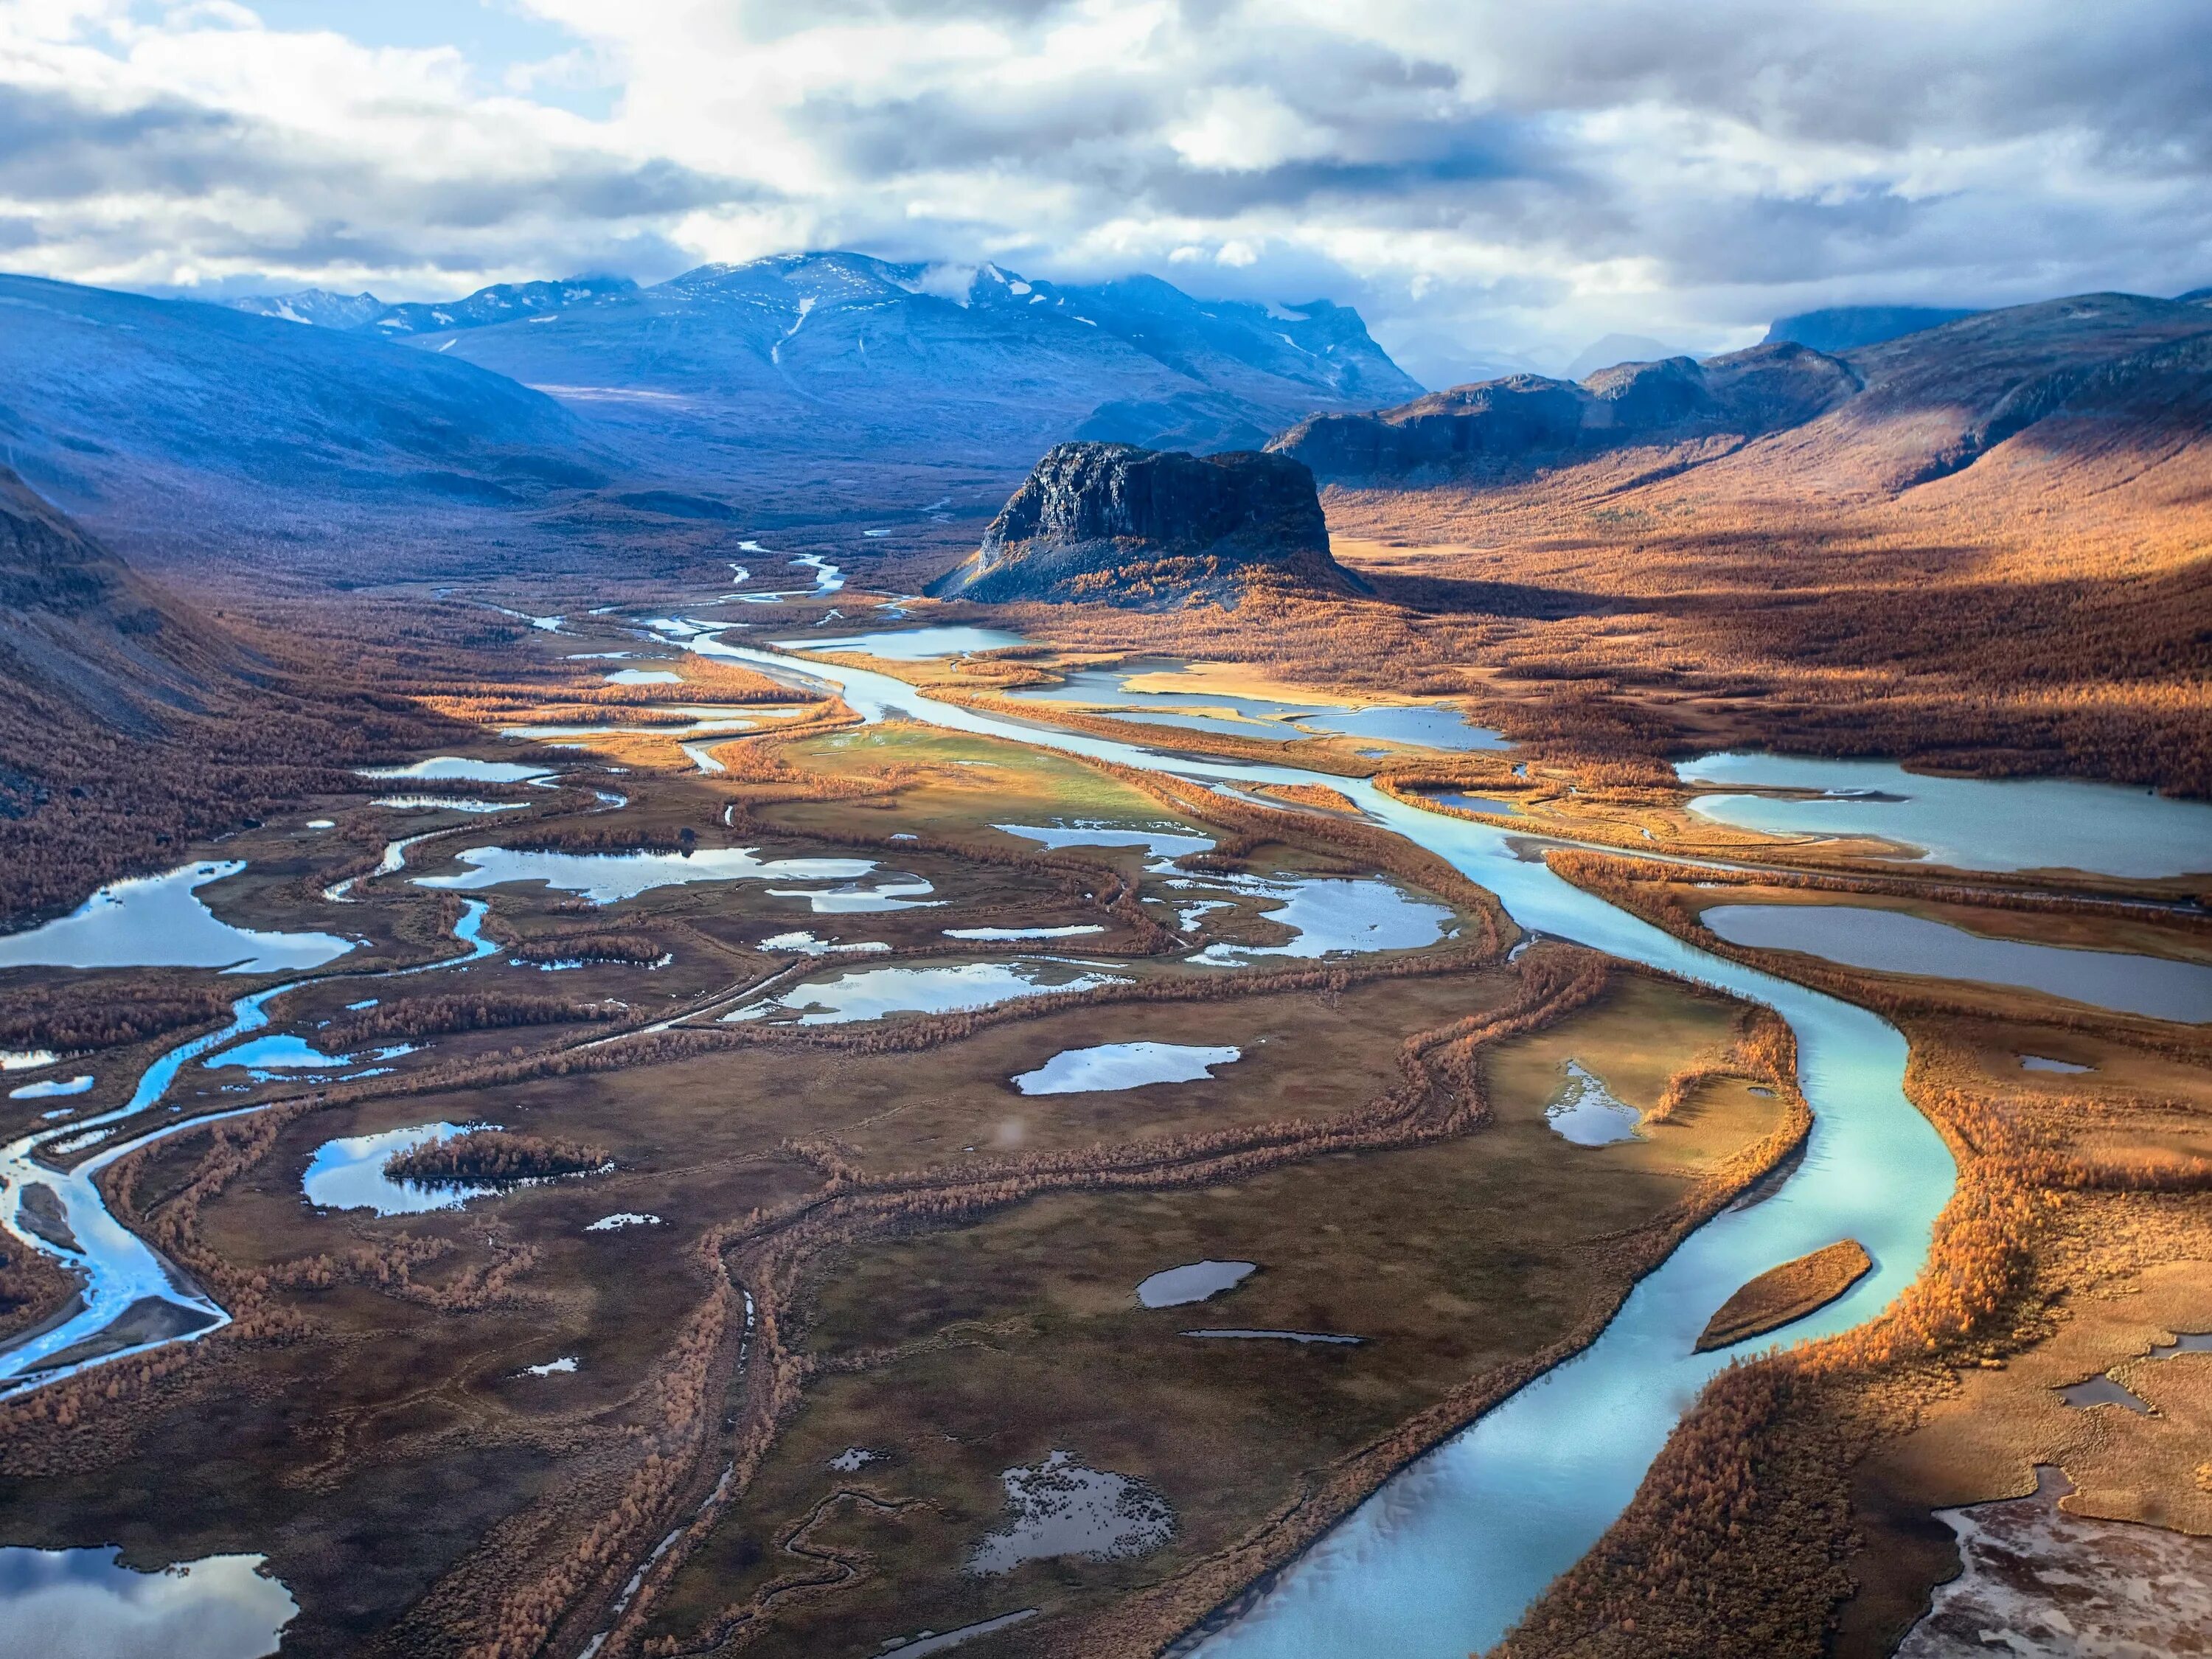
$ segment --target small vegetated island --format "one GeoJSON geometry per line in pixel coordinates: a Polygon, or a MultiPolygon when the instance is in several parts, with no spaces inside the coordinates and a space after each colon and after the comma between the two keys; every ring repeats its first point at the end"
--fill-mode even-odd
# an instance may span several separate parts
{"type": "Polygon", "coordinates": [[[1844,1240],[1781,1265],[1748,1281],[1717,1310],[1697,1340],[1699,1352],[1723,1348],[1788,1325],[1836,1299],[1872,1268],[1873,1261],[1863,1246],[1854,1240],[1844,1240]]]}
{"type": "Polygon", "coordinates": [[[384,1164],[384,1173],[392,1180],[429,1185],[482,1182],[496,1183],[556,1177],[603,1170],[611,1163],[611,1154],[605,1148],[574,1140],[544,1138],[482,1128],[421,1144],[394,1153],[384,1164]]]}

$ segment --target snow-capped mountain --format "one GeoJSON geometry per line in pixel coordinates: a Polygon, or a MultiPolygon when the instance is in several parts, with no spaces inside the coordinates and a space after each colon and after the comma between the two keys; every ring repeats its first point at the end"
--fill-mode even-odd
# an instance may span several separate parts
{"type": "Polygon", "coordinates": [[[1420,390],[1370,337],[1357,312],[1322,301],[1295,307],[1198,300],[1160,279],[1139,276],[1094,285],[1054,284],[987,264],[969,270],[825,252],[700,267],[650,289],[606,277],[500,286],[447,303],[389,307],[347,327],[470,360],[585,408],[597,419],[702,452],[872,448],[1024,469],[1054,441],[1085,437],[1210,450],[1251,447],[1306,414],[1401,402],[1420,390]]]}
{"type": "Polygon", "coordinates": [[[319,289],[307,289],[283,295],[246,296],[228,302],[232,309],[311,325],[343,330],[354,329],[375,319],[389,309],[384,301],[369,293],[345,295],[319,289]]]}

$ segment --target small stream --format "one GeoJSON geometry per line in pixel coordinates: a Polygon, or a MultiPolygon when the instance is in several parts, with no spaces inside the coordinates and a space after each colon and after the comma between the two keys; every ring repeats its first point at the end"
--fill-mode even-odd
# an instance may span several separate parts
{"type": "MultiPolygon", "coordinates": [[[[82,1289],[64,1318],[0,1345],[0,1398],[69,1376],[85,1366],[205,1334],[229,1322],[228,1314],[177,1267],[111,1214],[95,1182],[101,1171],[132,1151],[188,1128],[262,1109],[258,1104],[161,1124],[101,1147],[64,1174],[38,1161],[38,1152],[130,1120],[160,1103],[184,1066],[268,1025],[267,1005],[311,981],[295,979],[236,1000],[227,1025],[171,1048],[145,1069],[127,1103],[103,1115],[27,1134],[0,1149],[0,1227],[80,1275],[82,1289]],[[46,1189],[29,1218],[25,1215],[24,1195],[35,1187],[46,1189]]],[[[468,950],[455,958],[355,977],[368,981],[446,969],[495,954],[498,947],[480,935],[487,907],[471,900],[453,933],[468,950]]]]}

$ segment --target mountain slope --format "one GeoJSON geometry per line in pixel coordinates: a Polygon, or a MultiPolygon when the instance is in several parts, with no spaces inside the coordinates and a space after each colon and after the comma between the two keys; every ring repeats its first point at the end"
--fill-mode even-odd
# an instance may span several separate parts
{"type": "Polygon", "coordinates": [[[1583,687],[1576,717],[1609,744],[1634,731],[1638,746],[1759,744],[1908,757],[1974,771],[2064,771],[2212,793],[2212,313],[2199,306],[2100,294],[1984,313],[1842,354],[1860,389],[1811,418],[1725,443],[1658,430],[1630,445],[1558,449],[1497,469],[1463,465],[1341,480],[1328,498],[1336,555],[1382,592],[1420,607],[1494,672],[1542,687],[1553,708],[1563,681],[1583,687]]]}
{"type": "Polygon", "coordinates": [[[27,911],[77,902],[102,880],[160,867],[191,841],[228,829],[304,793],[351,786],[343,765],[437,738],[438,723],[396,711],[334,683],[331,665],[309,672],[268,656],[144,579],[8,470],[0,466],[0,926],[27,911]]]}
{"type": "MultiPolygon", "coordinates": [[[[9,469],[0,468],[0,677],[15,714],[65,728],[88,722],[140,736],[157,729],[160,709],[203,708],[213,681],[236,667],[234,655],[195,631],[110,552],[94,543],[9,469]]],[[[37,796],[18,765],[31,756],[17,754],[0,778],[0,815],[19,817],[37,796]]]]}
{"type": "Polygon", "coordinates": [[[1514,476],[1536,465],[1558,465],[1577,455],[1637,446],[1726,444],[1808,421],[1856,395],[1862,382],[1847,363],[1800,345],[1781,343],[1698,362],[1686,356],[1606,368],[1579,384],[1522,374],[1441,392],[1374,415],[1328,415],[1311,416],[1271,441],[1269,450],[1295,456],[1324,479],[1425,480],[1514,476]]]}
{"type": "Polygon", "coordinates": [[[1025,469],[1042,448],[1069,437],[1224,448],[1253,444],[1312,409],[1377,406],[1419,391],[1369,337],[1357,313],[1322,301],[1297,307],[1199,301],[1150,276],[1080,287],[1028,279],[987,264],[966,277],[843,252],[702,267],[646,290],[605,278],[497,288],[439,306],[393,307],[355,326],[473,362],[556,394],[610,425],[676,441],[696,471],[769,453],[843,452],[860,444],[910,457],[1025,469]]]}
{"type": "MultiPolygon", "coordinates": [[[[1509,483],[1547,469],[1632,451],[1644,474],[1702,469],[1759,472],[1765,489],[1789,477],[1808,490],[1889,495],[1966,467],[1994,446],[2062,412],[2105,368],[2158,347],[2212,331],[2212,314],[2199,306],[2116,294],[2087,295],[1979,313],[1832,356],[1797,343],[1775,342],[1698,363],[1684,357],[1607,369],[1577,386],[1528,375],[1451,390],[1370,415],[1316,416],[1283,433],[1269,447],[1303,459],[1322,479],[1409,484],[1509,483]]],[[[2178,385],[2161,395],[2142,380],[2156,372],[2148,363],[2139,374],[2134,419],[2151,419],[2161,396],[2185,409],[2188,397],[2178,385]]]]}
{"type": "MultiPolygon", "coordinates": [[[[1864,380],[1864,392],[1826,419],[1778,442],[1774,463],[1802,469],[1827,484],[1890,495],[1968,466],[1993,447],[2060,412],[2100,368],[2166,343],[2212,331],[2212,312],[2177,302],[2118,294],[2096,294],[1989,312],[1852,351],[1846,359],[1864,380]]],[[[2154,394],[2136,411],[2155,426],[2162,420],[2154,394]]],[[[2185,370],[2170,391],[2185,400],[2185,370]]]]}
{"type": "Polygon", "coordinates": [[[554,400],[470,364],[334,331],[191,302],[161,301],[21,276],[0,277],[0,437],[15,467],[49,497],[130,551],[314,550],[372,540],[383,549],[428,549],[481,525],[484,511],[534,506],[599,483],[611,458],[584,425],[554,400]]]}

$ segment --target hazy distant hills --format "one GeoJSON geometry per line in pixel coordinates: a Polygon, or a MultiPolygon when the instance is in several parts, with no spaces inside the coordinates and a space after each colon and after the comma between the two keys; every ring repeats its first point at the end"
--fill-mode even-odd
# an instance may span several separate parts
{"type": "Polygon", "coordinates": [[[489,289],[452,303],[392,307],[363,316],[347,301],[315,292],[247,302],[262,311],[390,337],[479,364],[562,398],[605,423],[684,443],[688,459],[858,444],[1023,470],[1054,441],[1077,437],[1213,450],[1252,446],[1312,410],[1377,407],[1421,390],[1370,337],[1357,312],[1323,301],[1291,307],[1198,300],[1149,276],[1079,287],[1024,278],[988,264],[968,274],[841,252],[702,267],[651,288],[591,277],[489,289]]]}
{"type": "MultiPolygon", "coordinates": [[[[15,712],[36,709],[51,726],[43,742],[82,719],[125,732],[149,730],[153,706],[195,707],[207,689],[208,674],[228,656],[178,617],[135,574],[36,494],[12,471],[0,466],[0,682],[15,712]]],[[[21,773],[0,768],[0,815],[17,815],[27,806],[21,773]]]]}
{"type": "Polygon", "coordinates": [[[2106,293],[1975,313],[1833,355],[1785,340],[1697,362],[1685,357],[1609,368],[1577,384],[1527,375],[1452,390],[1372,414],[1316,416],[1285,432],[1272,447],[1304,461],[1326,482],[1409,485],[1506,483],[1603,455],[1618,483],[1619,456],[1634,451],[1648,477],[1711,468],[1733,478],[1756,466],[1763,490],[1790,477],[1805,489],[1889,495],[1960,470],[2005,440],[2035,428],[2069,443],[2087,441],[2081,422],[2089,399],[2103,399],[2100,441],[2111,441],[2115,420],[2143,441],[2203,442],[2203,366],[2197,354],[2168,348],[2212,333],[2212,310],[2191,303],[2106,293]]]}
{"type": "Polygon", "coordinates": [[[43,494],[126,547],[236,552],[258,546],[307,550],[364,538],[400,546],[435,538],[448,518],[530,506],[604,482],[617,462],[611,451],[557,401],[465,362],[209,305],[157,300],[21,276],[0,276],[0,438],[14,466],[43,494]]]}

